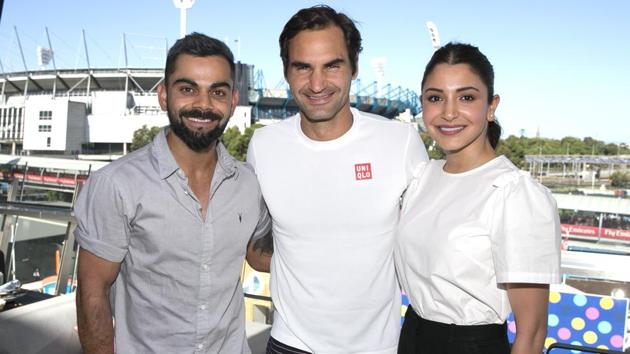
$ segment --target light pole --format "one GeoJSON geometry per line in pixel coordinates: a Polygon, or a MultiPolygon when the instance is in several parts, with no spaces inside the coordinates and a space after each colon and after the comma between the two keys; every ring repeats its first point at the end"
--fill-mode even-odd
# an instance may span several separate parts
{"type": "Polygon", "coordinates": [[[190,8],[194,5],[195,1],[196,0],[173,0],[173,3],[176,8],[180,9],[180,38],[182,38],[186,35],[187,31],[186,30],[186,10],[190,8]]]}

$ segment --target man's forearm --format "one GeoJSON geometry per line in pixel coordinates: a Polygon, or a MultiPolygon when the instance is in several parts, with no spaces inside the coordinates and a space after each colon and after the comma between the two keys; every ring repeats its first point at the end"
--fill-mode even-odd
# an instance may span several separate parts
{"type": "Polygon", "coordinates": [[[77,307],[77,320],[79,333],[79,337],[84,354],[114,354],[114,338],[112,317],[110,304],[106,294],[93,294],[82,292],[79,284],[76,295],[77,307]]]}

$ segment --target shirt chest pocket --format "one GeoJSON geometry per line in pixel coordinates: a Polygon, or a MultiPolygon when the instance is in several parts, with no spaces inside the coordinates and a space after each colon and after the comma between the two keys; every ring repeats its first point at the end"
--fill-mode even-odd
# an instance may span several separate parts
{"type": "Polygon", "coordinates": [[[137,204],[133,217],[130,221],[130,232],[129,249],[130,253],[141,254],[146,263],[170,263],[184,260],[196,259],[201,249],[199,235],[202,231],[203,226],[200,220],[187,209],[176,202],[154,195],[144,199],[137,204]]]}

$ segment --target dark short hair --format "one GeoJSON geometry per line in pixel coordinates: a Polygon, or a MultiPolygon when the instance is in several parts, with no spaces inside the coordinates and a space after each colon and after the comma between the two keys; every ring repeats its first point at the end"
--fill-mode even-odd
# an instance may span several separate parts
{"type": "Polygon", "coordinates": [[[284,74],[286,75],[289,63],[289,42],[293,38],[300,32],[306,30],[319,30],[334,26],[338,27],[343,31],[346,46],[353,74],[357,73],[358,56],[362,49],[361,43],[362,39],[360,33],[356,27],[353,20],[343,13],[339,13],[330,7],[325,5],[319,5],[308,8],[302,9],[292,16],[285,25],[279,38],[280,50],[280,55],[282,59],[284,68],[284,74]]]}
{"type": "MultiPolygon", "coordinates": [[[[427,78],[433,71],[438,64],[447,64],[451,65],[462,64],[467,64],[471,70],[477,75],[486,87],[488,92],[488,103],[492,102],[494,94],[494,73],[493,66],[485,55],[475,46],[469,44],[450,42],[435,51],[429,62],[426,66],[421,84],[423,89],[427,78]]],[[[501,133],[501,127],[497,121],[495,120],[489,122],[487,136],[492,147],[496,148],[500,139],[501,133]]]]}
{"type": "Polygon", "coordinates": [[[228,46],[223,42],[219,40],[197,32],[193,32],[178,40],[169,50],[167,56],[165,70],[165,82],[168,82],[168,78],[175,70],[175,63],[180,54],[187,54],[198,57],[215,56],[220,56],[226,59],[230,67],[232,80],[235,80],[235,70],[234,57],[228,46]]]}

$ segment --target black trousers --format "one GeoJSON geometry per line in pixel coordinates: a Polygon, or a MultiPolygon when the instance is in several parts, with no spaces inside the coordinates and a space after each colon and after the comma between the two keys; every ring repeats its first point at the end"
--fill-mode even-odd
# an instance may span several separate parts
{"type": "Polygon", "coordinates": [[[427,320],[418,316],[410,305],[405,315],[405,320],[401,332],[398,350],[398,354],[510,354],[510,349],[506,324],[497,324],[466,326],[447,324],[427,320]]]}
{"type": "Polygon", "coordinates": [[[309,354],[311,353],[292,347],[287,345],[276,340],[272,337],[270,337],[267,346],[266,350],[266,354],[309,354]]]}

